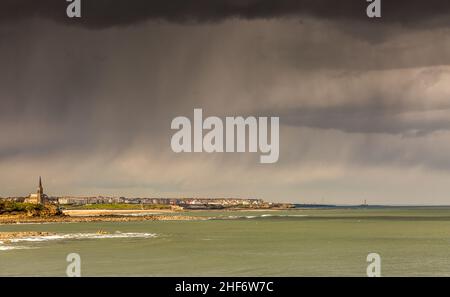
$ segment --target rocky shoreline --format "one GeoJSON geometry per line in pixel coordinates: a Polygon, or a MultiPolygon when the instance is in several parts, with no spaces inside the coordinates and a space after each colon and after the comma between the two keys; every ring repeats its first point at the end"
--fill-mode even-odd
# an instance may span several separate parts
{"type": "Polygon", "coordinates": [[[0,224],[10,224],[33,223],[54,223],[63,222],[61,223],[70,222],[119,222],[142,221],[166,221],[189,220],[204,220],[208,218],[203,217],[188,216],[180,215],[156,215],[134,216],[105,215],[103,216],[70,216],[64,215],[41,217],[34,217],[18,215],[4,215],[0,217],[0,224]]]}
{"type": "Polygon", "coordinates": [[[0,232],[0,241],[6,241],[6,242],[13,239],[29,237],[35,237],[48,236],[55,235],[55,233],[47,232],[39,232],[27,231],[25,232],[0,232]]]}

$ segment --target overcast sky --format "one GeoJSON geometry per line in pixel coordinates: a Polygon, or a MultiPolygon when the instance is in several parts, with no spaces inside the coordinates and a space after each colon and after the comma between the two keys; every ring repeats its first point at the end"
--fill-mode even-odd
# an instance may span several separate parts
{"type": "Polygon", "coordinates": [[[49,195],[84,194],[122,195],[130,197],[180,197],[195,196],[260,198],[273,201],[316,203],[360,203],[366,199],[369,204],[450,204],[450,1],[383,1],[381,20],[368,19],[365,14],[366,2],[361,0],[337,1],[271,1],[265,0],[199,1],[123,1],[113,0],[83,1],[82,19],[65,18],[65,1],[5,0],[0,9],[0,186],[0,196],[25,195],[36,189],[38,176],[42,174],[45,190],[49,195]],[[172,152],[170,123],[175,116],[193,117],[193,108],[203,108],[204,116],[280,116],[280,158],[276,164],[259,164],[259,154],[177,154],[172,152]]]}

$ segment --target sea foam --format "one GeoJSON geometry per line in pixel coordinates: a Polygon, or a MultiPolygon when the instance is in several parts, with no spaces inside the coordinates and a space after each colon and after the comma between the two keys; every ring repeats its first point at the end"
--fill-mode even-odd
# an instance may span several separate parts
{"type": "Polygon", "coordinates": [[[63,240],[69,240],[92,239],[106,239],[129,238],[153,238],[157,237],[157,233],[125,233],[117,232],[115,233],[108,234],[94,233],[79,233],[59,234],[39,236],[34,236],[18,238],[9,239],[8,241],[0,241],[0,251],[4,251],[18,249],[27,249],[32,247],[10,245],[15,243],[34,242],[41,242],[63,240]]]}

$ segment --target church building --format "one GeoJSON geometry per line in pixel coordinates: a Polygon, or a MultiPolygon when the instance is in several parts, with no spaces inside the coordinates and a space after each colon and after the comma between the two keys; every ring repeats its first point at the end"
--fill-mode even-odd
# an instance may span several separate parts
{"type": "Polygon", "coordinates": [[[39,177],[39,185],[37,189],[37,193],[30,194],[30,196],[26,198],[24,202],[26,203],[41,204],[45,204],[46,200],[47,200],[47,196],[44,192],[42,184],[41,177],[39,177]]]}

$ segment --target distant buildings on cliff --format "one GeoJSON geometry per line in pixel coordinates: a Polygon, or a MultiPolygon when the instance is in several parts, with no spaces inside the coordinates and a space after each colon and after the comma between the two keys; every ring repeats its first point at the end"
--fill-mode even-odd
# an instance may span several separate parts
{"type": "Polygon", "coordinates": [[[70,196],[50,197],[45,195],[41,177],[39,177],[39,183],[36,193],[33,193],[26,197],[10,197],[5,199],[13,201],[37,204],[43,204],[50,203],[64,205],[106,204],[113,204],[117,203],[124,204],[147,204],[170,205],[179,206],[190,209],[203,208],[218,208],[238,206],[251,207],[260,207],[273,205],[271,203],[267,203],[260,199],[225,198],[136,198],[116,197],[94,196],[87,196],[83,197],[77,196],[70,196]]]}
{"type": "Polygon", "coordinates": [[[266,203],[260,199],[223,198],[137,198],[115,197],[107,197],[101,196],[87,197],[66,196],[57,198],[58,203],[62,205],[73,205],[96,204],[112,204],[116,203],[125,204],[152,204],[181,206],[185,208],[201,208],[203,207],[216,208],[232,206],[261,206],[266,203]]]}

